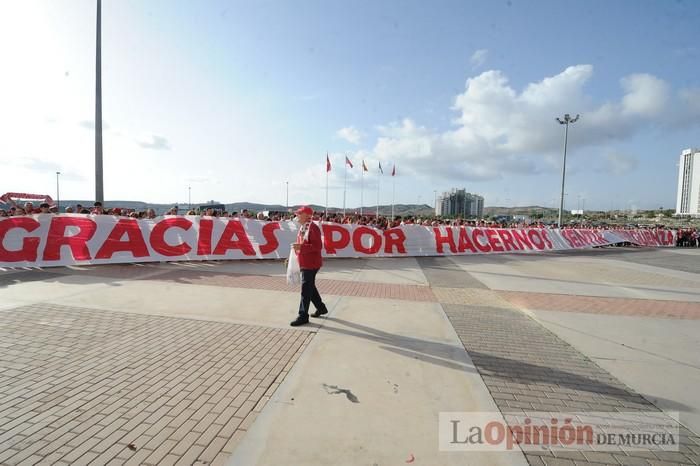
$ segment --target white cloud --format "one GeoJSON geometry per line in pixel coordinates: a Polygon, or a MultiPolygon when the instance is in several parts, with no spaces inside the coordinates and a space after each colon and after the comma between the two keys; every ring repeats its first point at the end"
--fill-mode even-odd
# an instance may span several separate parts
{"type": "Polygon", "coordinates": [[[480,68],[485,62],[487,58],[488,54],[488,49],[479,49],[473,53],[470,59],[473,69],[480,68]]]}
{"type": "Polygon", "coordinates": [[[635,74],[624,78],[621,81],[622,86],[625,91],[625,95],[622,100],[622,107],[623,113],[627,116],[648,116],[653,117],[664,111],[666,106],[669,102],[669,98],[670,92],[668,84],[656,77],[648,74],[635,74]]]}
{"type": "Polygon", "coordinates": [[[356,145],[360,143],[362,137],[362,133],[358,130],[352,126],[342,128],[335,133],[338,137],[356,145]]]}
{"type": "MultiPolygon", "coordinates": [[[[507,173],[530,174],[558,169],[564,132],[554,118],[565,113],[581,113],[581,119],[569,130],[569,148],[573,154],[599,146],[626,140],[638,132],[655,128],[671,130],[681,125],[698,124],[692,116],[700,114],[700,91],[696,89],[682,89],[674,93],[668,84],[659,78],[648,74],[635,74],[620,79],[622,94],[617,100],[599,103],[586,93],[586,86],[593,76],[593,66],[584,64],[569,67],[560,73],[529,84],[519,91],[512,87],[503,73],[496,70],[487,71],[466,80],[465,91],[455,96],[453,109],[457,114],[453,121],[454,127],[446,131],[438,131],[422,126],[409,118],[377,128],[380,134],[372,151],[374,157],[383,161],[393,161],[415,176],[435,176],[448,180],[481,180],[498,178],[507,173]]],[[[618,155],[608,155],[607,166],[612,173],[621,174],[635,168],[637,161],[618,155]]]]}

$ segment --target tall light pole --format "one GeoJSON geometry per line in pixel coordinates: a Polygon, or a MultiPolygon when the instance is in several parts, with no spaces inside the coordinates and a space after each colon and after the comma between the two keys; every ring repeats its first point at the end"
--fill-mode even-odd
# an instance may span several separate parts
{"type": "Polygon", "coordinates": [[[57,171],[56,174],[56,179],[57,199],[57,208],[59,214],[60,212],[60,197],[59,180],[59,176],[61,173],[57,171]]]}
{"type": "Polygon", "coordinates": [[[286,210],[289,211],[289,181],[286,181],[286,210]]]}
{"type": "Polygon", "coordinates": [[[568,138],[568,130],[569,124],[573,124],[579,119],[580,115],[577,115],[572,119],[568,113],[564,115],[563,120],[557,117],[556,120],[559,124],[565,125],[565,140],[563,161],[562,174],[562,182],[560,203],[558,219],[558,227],[561,228],[562,224],[562,219],[564,203],[565,176],[566,170],[566,161],[568,138]]]}
{"type": "Polygon", "coordinates": [[[188,186],[188,210],[191,210],[192,205],[191,204],[191,186],[188,186]]]}
{"type": "Polygon", "coordinates": [[[102,97],[101,74],[101,0],[97,0],[96,38],[96,92],[95,115],[95,201],[104,202],[103,179],[103,161],[102,138],[102,97]]]}

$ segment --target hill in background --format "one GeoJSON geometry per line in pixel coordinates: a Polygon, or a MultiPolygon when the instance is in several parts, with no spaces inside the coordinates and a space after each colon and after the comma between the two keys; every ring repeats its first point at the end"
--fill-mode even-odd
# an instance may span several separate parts
{"type": "MultiPolygon", "coordinates": [[[[255,212],[268,211],[278,211],[283,212],[287,210],[285,206],[277,204],[264,204],[247,202],[227,203],[222,203],[215,201],[204,203],[191,204],[194,209],[202,205],[215,204],[223,204],[228,212],[240,212],[245,209],[255,212]]],[[[150,203],[138,201],[131,201],[109,200],[104,203],[107,208],[116,207],[139,210],[144,210],[152,207],[156,212],[160,214],[165,212],[177,204],[168,204],[150,203]]],[[[434,209],[430,206],[426,204],[419,205],[411,204],[396,204],[394,207],[394,214],[400,216],[411,215],[430,216],[434,214],[434,209]]],[[[92,206],[93,201],[83,200],[61,200],[61,204],[62,208],[79,204],[86,206],[92,206]]],[[[391,215],[391,205],[382,205],[379,209],[380,215],[391,215]]],[[[363,212],[368,213],[376,213],[376,205],[374,206],[363,206],[363,212]]],[[[359,207],[345,209],[347,213],[360,213],[359,207]]],[[[312,204],[311,207],[316,211],[324,211],[326,207],[312,204]]],[[[187,203],[178,205],[181,212],[188,209],[187,203]]],[[[342,212],[342,208],[330,207],[329,212],[342,212]]],[[[289,206],[292,211],[300,207],[299,205],[289,206]]]]}
{"type": "MultiPolygon", "coordinates": [[[[507,207],[501,206],[484,207],[484,217],[503,215],[520,215],[533,216],[541,214],[548,216],[556,214],[558,209],[535,206],[507,207]]],[[[106,207],[118,207],[137,210],[152,208],[160,214],[165,212],[177,204],[150,203],[139,201],[129,201],[111,200],[105,202],[106,207]]],[[[235,203],[224,203],[227,212],[240,212],[245,209],[255,212],[266,211],[287,211],[286,206],[278,204],[264,204],[248,202],[239,202],[235,203]]],[[[396,204],[393,209],[396,216],[434,216],[434,208],[426,204],[396,204]]],[[[61,207],[79,204],[92,207],[93,201],[85,200],[61,200],[61,207]]],[[[380,215],[391,216],[391,205],[380,205],[379,210],[380,215]]],[[[376,205],[363,207],[363,212],[370,213],[376,213],[376,205]]],[[[192,204],[192,208],[196,208],[202,205],[221,203],[216,201],[192,204]]],[[[347,208],[346,212],[359,214],[359,207],[347,208]]],[[[326,207],[319,205],[310,205],[316,211],[323,211],[326,207]]],[[[330,207],[329,212],[342,212],[342,208],[330,207]]],[[[187,204],[178,205],[181,212],[189,209],[187,204]]],[[[290,206],[290,210],[295,210],[299,205],[290,206]]]]}

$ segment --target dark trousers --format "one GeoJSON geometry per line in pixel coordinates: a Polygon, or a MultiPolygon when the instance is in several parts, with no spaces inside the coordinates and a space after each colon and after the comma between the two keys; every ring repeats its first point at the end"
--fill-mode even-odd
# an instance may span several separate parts
{"type": "Polygon", "coordinates": [[[301,269],[301,299],[299,309],[299,317],[308,317],[310,303],[313,303],[317,310],[325,309],[325,305],[316,287],[315,280],[316,275],[320,269],[301,269]]]}

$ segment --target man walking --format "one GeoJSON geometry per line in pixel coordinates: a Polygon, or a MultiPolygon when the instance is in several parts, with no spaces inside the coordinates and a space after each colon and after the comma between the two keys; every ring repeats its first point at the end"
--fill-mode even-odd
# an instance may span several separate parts
{"type": "Polygon", "coordinates": [[[316,318],[328,313],[327,309],[315,285],[315,277],[322,265],[322,259],[321,255],[322,247],[321,232],[319,227],[311,221],[314,211],[308,206],[304,206],[295,211],[298,221],[301,226],[296,241],[292,246],[297,254],[302,276],[301,283],[301,299],[297,319],[291,322],[291,326],[300,326],[309,322],[309,307],[310,303],[314,304],[316,311],[312,316],[316,318]]]}

